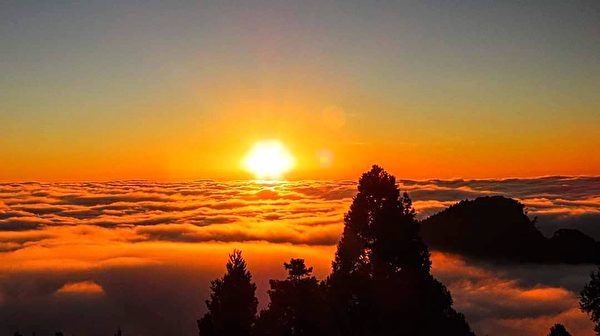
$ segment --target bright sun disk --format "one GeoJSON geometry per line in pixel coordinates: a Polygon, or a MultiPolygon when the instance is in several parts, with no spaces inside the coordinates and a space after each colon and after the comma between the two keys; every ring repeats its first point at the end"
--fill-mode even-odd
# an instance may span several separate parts
{"type": "Polygon", "coordinates": [[[280,179],[284,174],[292,169],[295,163],[295,159],[285,146],[279,140],[266,140],[255,143],[253,146],[243,159],[242,164],[244,168],[255,175],[257,179],[280,179]]]}

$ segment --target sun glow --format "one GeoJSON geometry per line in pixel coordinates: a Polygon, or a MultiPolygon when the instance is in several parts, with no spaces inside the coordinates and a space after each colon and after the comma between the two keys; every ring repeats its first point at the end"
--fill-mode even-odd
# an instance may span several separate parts
{"type": "Polygon", "coordinates": [[[248,171],[254,174],[257,179],[281,179],[283,174],[291,170],[295,163],[295,159],[285,146],[279,140],[266,140],[255,143],[244,158],[242,162],[243,167],[248,171]]]}

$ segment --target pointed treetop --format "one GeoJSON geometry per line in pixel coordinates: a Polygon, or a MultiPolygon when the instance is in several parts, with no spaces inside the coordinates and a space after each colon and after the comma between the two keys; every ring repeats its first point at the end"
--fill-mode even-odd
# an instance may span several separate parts
{"type": "Polygon", "coordinates": [[[556,324],[550,328],[550,334],[549,332],[548,336],[571,336],[571,335],[564,326],[565,325],[560,324],[556,324]]]}
{"type": "Polygon", "coordinates": [[[358,188],[359,192],[364,192],[371,193],[376,190],[380,190],[384,186],[388,188],[395,188],[396,184],[395,177],[391,175],[387,172],[381,167],[377,165],[373,165],[371,169],[367,172],[363,173],[359,181],[358,188]]]}
{"type": "Polygon", "coordinates": [[[293,280],[298,280],[307,277],[312,273],[313,267],[307,268],[305,264],[304,259],[296,259],[292,258],[289,263],[284,262],[284,267],[288,272],[288,279],[293,280]]]}
{"type": "Polygon", "coordinates": [[[242,271],[245,272],[247,267],[246,263],[243,257],[242,256],[242,251],[237,249],[234,249],[232,253],[230,254],[229,255],[228,261],[226,267],[228,272],[231,273],[238,271],[242,271]]]}

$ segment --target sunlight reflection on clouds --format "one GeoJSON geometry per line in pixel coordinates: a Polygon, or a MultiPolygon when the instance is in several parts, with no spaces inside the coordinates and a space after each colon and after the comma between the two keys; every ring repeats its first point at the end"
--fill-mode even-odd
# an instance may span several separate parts
{"type": "MultiPolygon", "coordinates": [[[[243,248],[259,287],[259,298],[264,306],[268,278],[283,276],[280,264],[289,257],[305,257],[321,278],[326,276],[342,229],[343,217],[356,190],[353,181],[301,181],[267,184],[244,181],[225,182],[203,181],[180,183],[159,183],[143,181],[122,181],[101,183],[0,183],[0,306],[0,319],[8,326],[22,325],[35,320],[35,325],[68,330],[92,335],[112,333],[115,326],[109,325],[90,331],[85,327],[107,319],[138,334],[160,335],[174,331],[178,334],[195,334],[195,318],[201,314],[209,280],[221,273],[227,252],[236,247],[243,248]],[[70,283],[104,294],[93,298],[73,290],[68,297],[53,295],[70,283]],[[98,312],[80,320],[68,319],[72,312],[98,312]],[[150,324],[142,325],[148,316],[157,317],[150,324]]],[[[593,266],[494,265],[434,251],[432,256],[434,273],[451,289],[457,306],[480,333],[492,335],[512,334],[537,335],[554,323],[563,321],[575,335],[591,335],[591,324],[577,309],[576,295],[593,266]]],[[[575,227],[600,239],[600,177],[549,177],[536,179],[429,181],[400,180],[400,187],[411,194],[420,219],[430,215],[461,199],[500,194],[517,198],[525,204],[530,216],[537,216],[540,229],[547,234],[560,227],[575,227]]]]}

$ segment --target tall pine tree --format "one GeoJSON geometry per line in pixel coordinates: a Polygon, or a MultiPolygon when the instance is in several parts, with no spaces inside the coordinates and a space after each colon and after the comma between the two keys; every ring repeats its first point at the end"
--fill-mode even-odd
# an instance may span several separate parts
{"type": "Polygon", "coordinates": [[[595,324],[594,330],[598,336],[600,334],[600,266],[597,271],[590,273],[590,280],[583,289],[580,294],[580,309],[588,314],[590,318],[595,324]]]}
{"type": "Polygon", "coordinates": [[[332,273],[327,282],[330,300],[340,335],[454,335],[458,336],[473,335],[463,316],[452,308],[452,298],[447,288],[430,274],[431,263],[429,252],[419,234],[419,225],[408,193],[400,194],[395,178],[378,166],[373,166],[371,170],[361,176],[357,193],[344,220],[344,230],[336,252],[332,273]]]}
{"type": "Polygon", "coordinates": [[[234,250],[230,255],[226,267],[227,271],[222,278],[211,281],[211,292],[210,297],[206,302],[208,311],[198,322],[199,332],[199,336],[249,336],[256,316],[258,301],[255,295],[256,290],[256,286],[252,281],[251,273],[247,269],[246,263],[242,256],[242,252],[238,250],[234,250]]]}

